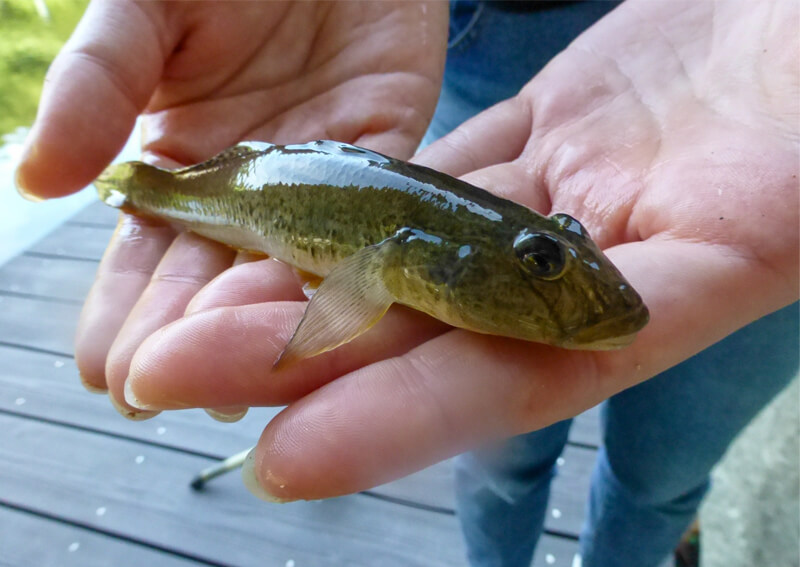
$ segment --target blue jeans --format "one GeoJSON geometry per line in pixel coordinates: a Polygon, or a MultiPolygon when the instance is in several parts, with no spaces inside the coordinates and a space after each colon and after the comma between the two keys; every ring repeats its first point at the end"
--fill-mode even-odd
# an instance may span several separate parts
{"type": "MultiPolygon", "coordinates": [[[[579,542],[584,567],[655,567],[670,553],[695,514],[708,485],[710,468],[719,460],[737,433],[798,373],[800,334],[798,303],[756,321],[699,354],[648,381],[610,398],[602,406],[603,441],[592,477],[587,515],[579,542]]],[[[443,89],[433,122],[423,143],[430,143],[479,111],[514,94],[548,61],[584,29],[616,6],[606,2],[568,3],[530,11],[506,11],[486,2],[451,1],[450,44],[443,89]]],[[[456,466],[457,506],[470,561],[474,567],[528,567],[543,526],[551,480],[555,472],[555,464],[566,443],[571,419],[535,432],[513,438],[493,447],[460,456],[456,466]]]]}

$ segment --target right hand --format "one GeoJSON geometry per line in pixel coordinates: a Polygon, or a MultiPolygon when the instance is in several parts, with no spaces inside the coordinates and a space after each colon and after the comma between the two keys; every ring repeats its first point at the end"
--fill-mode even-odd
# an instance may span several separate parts
{"type": "MultiPolygon", "coordinates": [[[[48,72],[39,112],[16,176],[21,191],[42,199],[67,195],[89,184],[123,147],[139,114],[143,114],[143,159],[168,166],[196,163],[243,139],[288,143],[328,138],[363,146],[404,159],[411,157],[435,109],[443,69],[447,31],[446,3],[310,3],[139,3],[127,2],[92,2],[74,34],[48,72]]],[[[181,317],[195,293],[234,262],[234,253],[222,246],[188,234],[177,236],[167,227],[124,215],[98,270],[98,276],[84,307],[76,341],[76,359],[84,384],[91,389],[108,390],[115,405],[127,417],[147,416],[124,403],[123,388],[133,354],[147,335],[181,317]]],[[[296,299],[300,293],[289,270],[273,261],[274,280],[261,284],[265,300],[296,299]]]]}
{"type": "MultiPolygon", "coordinates": [[[[506,338],[432,326],[430,320],[393,307],[373,329],[348,344],[278,372],[269,371],[302,313],[303,302],[258,302],[258,297],[245,298],[262,261],[236,267],[207,287],[193,303],[206,309],[153,333],[137,351],[127,383],[141,405],[159,409],[224,405],[289,405],[267,425],[245,472],[248,484],[261,497],[288,500],[326,498],[368,489],[488,442],[532,431],[572,416],[676,364],[750,322],[798,299],[800,244],[798,237],[798,84],[797,2],[762,2],[754,12],[750,3],[695,3],[691,10],[670,0],[626,2],[579,37],[515,96],[476,116],[414,159],[545,213],[564,212],[577,217],[640,294],[650,310],[651,320],[630,347],[616,351],[567,350],[506,338]],[[712,30],[720,41],[698,42],[698,30],[712,30]]],[[[748,377],[722,372],[721,379],[734,380],[748,377]]]]}

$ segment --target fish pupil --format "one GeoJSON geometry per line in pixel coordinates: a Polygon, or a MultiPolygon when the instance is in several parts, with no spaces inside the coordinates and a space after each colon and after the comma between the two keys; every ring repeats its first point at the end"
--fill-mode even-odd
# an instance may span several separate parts
{"type": "Polygon", "coordinates": [[[563,273],[565,265],[565,255],[563,246],[556,238],[550,235],[541,233],[530,233],[523,231],[516,239],[514,243],[514,249],[524,269],[533,276],[544,279],[556,279],[563,273]]]}

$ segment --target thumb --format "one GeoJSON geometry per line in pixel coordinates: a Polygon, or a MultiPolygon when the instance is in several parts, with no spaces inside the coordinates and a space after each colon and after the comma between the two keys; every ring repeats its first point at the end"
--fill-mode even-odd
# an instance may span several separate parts
{"type": "Polygon", "coordinates": [[[36,120],[28,138],[21,162],[16,173],[16,184],[23,196],[34,198],[49,198],[67,195],[84,187],[118,154],[129,136],[137,117],[147,104],[161,75],[165,60],[174,45],[166,35],[162,8],[159,4],[139,5],[127,2],[92,2],[71,38],[56,58],[47,74],[36,120]]]}

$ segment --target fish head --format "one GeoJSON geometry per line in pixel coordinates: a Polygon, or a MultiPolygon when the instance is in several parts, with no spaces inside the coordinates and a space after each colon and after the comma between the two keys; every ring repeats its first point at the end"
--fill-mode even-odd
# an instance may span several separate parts
{"type": "Polygon", "coordinates": [[[519,338],[573,349],[602,350],[620,348],[630,344],[649,318],[648,311],[640,296],[594,242],[577,220],[565,214],[556,214],[546,219],[537,215],[524,224],[512,223],[501,238],[487,238],[470,247],[470,253],[459,260],[471,264],[462,266],[459,279],[450,281],[451,302],[458,307],[459,325],[476,331],[519,338]]]}

